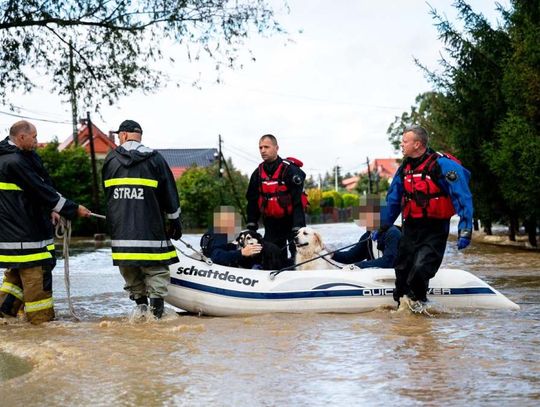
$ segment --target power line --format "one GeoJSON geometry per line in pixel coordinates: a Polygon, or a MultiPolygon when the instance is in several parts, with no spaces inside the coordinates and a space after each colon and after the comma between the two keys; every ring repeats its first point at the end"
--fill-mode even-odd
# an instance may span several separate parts
{"type": "Polygon", "coordinates": [[[356,106],[366,108],[381,109],[397,111],[403,111],[403,107],[379,105],[360,103],[352,101],[343,101],[320,98],[307,95],[290,94],[282,92],[270,91],[262,89],[250,88],[243,86],[233,85],[223,81],[219,83],[201,80],[189,80],[189,78],[178,75],[171,75],[178,79],[193,83],[194,82],[213,86],[216,85],[239,89],[250,92],[271,95],[288,98],[305,100],[322,103],[327,103],[335,105],[343,105],[356,106]]]}
{"type": "Polygon", "coordinates": [[[72,124],[71,122],[63,121],[58,121],[33,117],[22,115],[17,114],[3,111],[0,111],[0,114],[2,114],[10,116],[19,118],[32,120],[46,122],[60,124],[72,124]]]}
{"type": "Polygon", "coordinates": [[[37,110],[29,109],[21,106],[17,106],[10,104],[11,107],[18,110],[22,110],[33,114],[43,115],[51,117],[54,116],[58,117],[62,117],[66,116],[64,114],[48,112],[37,110]]]}

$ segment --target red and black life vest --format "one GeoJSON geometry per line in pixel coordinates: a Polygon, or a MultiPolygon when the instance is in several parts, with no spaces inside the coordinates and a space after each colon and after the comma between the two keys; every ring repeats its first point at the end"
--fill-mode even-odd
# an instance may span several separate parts
{"type": "MultiPolygon", "coordinates": [[[[260,180],[258,205],[261,213],[264,217],[273,218],[283,218],[281,217],[292,215],[293,211],[293,206],[292,197],[289,189],[285,182],[285,176],[290,165],[295,165],[299,168],[304,164],[300,161],[289,156],[279,164],[272,176],[268,176],[264,168],[263,162],[259,166],[259,174],[260,180]]],[[[302,192],[302,206],[304,210],[308,203],[306,192],[302,192]]]]}
{"type": "Polygon", "coordinates": [[[457,159],[451,155],[434,152],[430,155],[419,165],[414,170],[409,162],[404,167],[401,175],[404,188],[404,193],[402,202],[403,214],[404,218],[421,218],[450,219],[455,213],[455,209],[449,196],[440,188],[435,179],[434,168],[436,161],[439,157],[444,156],[459,163],[457,159]]]}

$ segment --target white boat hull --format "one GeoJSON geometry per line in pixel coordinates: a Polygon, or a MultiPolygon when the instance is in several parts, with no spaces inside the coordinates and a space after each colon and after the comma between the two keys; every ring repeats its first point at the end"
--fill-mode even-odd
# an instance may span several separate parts
{"type": "MultiPolygon", "coordinates": [[[[172,305],[192,313],[217,316],[225,316],[280,312],[299,313],[311,312],[316,313],[357,313],[370,311],[383,306],[396,306],[392,296],[395,276],[393,269],[332,270],[285,271],[272,279],[268,270],[241,269],[213,264],[209,264],[182,256],[180,262],[170,266],[170,276],[169,293],[165,300],[172,305]]],[[[518,310],[519,306],[477,277],[466,271],[457,269],[440,269],[434,278],[430,280],[429,300],[443,307],[451,309],[505,309],[518,310]]]]}

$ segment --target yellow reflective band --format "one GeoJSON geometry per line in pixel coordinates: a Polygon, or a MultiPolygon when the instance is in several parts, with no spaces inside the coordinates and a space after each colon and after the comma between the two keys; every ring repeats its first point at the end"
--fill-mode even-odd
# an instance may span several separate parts
{"type": "Polygon", "coordinates": [[[166,253],[112,253],[113,260],[152,260],[157,261],[162,260],[166,260],[176,257],[176,251],[171,251],[166,253]]]}
{"type": "Polygon", "coordinates": [[[39,253],[24,255],[0,255],[0,262],[8,262],[6,263],[15,262],[28,262],[46,259],[52,258],[51,252],[43,252],[39,253]]]}
{"type": "Polygon", "coordinates": [[[49,251],[51,251],[55,249],[55,245],[53,244],[46,246],[46,249],[49,251]]]}
{"type": "Polygon", "coordinates": [[[12,183],[8,183],[0,182],[0,190],[15,190],[22,191],[22,189],[18,186],[17,185],[12,183]]]}
{"type": "Polygon", "coordinates": [[[25,305],[25,312],[29,313],[30,312],[34,312],[43,310],[53,308],[53,299],[54,298],[50,297],[45,299],[33,302],[26,302],[25,305]]]}
{"type": "Polygon", "coordinates": [[[3,282],[2,286],[0,286],[0,291],[10,294],[11,294],[17,298],[22,301],[23,299],[23,292],[21,288],[11,283],[7,282],[3,282]]]}
{"type": "Polygon", "coordinates": [[[157,188],[158,184],[157,180],[141,178],[113,178],[104,181],[105,188],[120,185],[138,185],[152,187],[157,188]]]}

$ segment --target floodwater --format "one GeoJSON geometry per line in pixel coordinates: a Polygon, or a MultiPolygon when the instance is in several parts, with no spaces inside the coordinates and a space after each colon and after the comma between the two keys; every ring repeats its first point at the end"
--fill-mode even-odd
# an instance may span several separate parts
{"type": "MultiPolygon", "coordinates": [[[[222,318],[200,317],[177,313],[170,306],[164,320],[134,323],[129,320],[132,304],[122,289],[122,280],[110,259],[110,250],[106,248],[91,251],[75,250],[71,258],[71,288],[75,310],[83,321],[75,323],[69,316],[63,280],[63,264],[61,260],[55,270],[55,295],[58,320],[38,327],[15,321],[0,326],[0,405],[53,406],[310,406],[449,405],[505,405],[540,406],[540,256],[538,252],[475,244],[463,253],[455,251],[455,240],[450,240],[443,266],[467,269],[483,279],[521,306],[521,311],[477,310],[441,313],[431,317],[392,312],[388,309],[353,315],[329,314],[280,314],[222,318]]],[[[336,248],[357,240],[362,231],[352,223],[318,226],[329,246],[336,248]]],[[[184,237],[193,244],[198,243],[198,235],[184,237]]]]}

